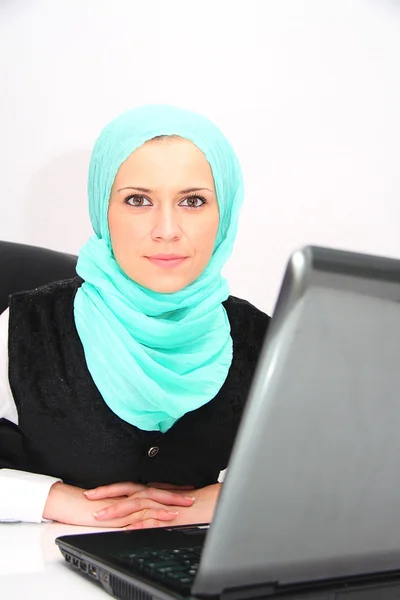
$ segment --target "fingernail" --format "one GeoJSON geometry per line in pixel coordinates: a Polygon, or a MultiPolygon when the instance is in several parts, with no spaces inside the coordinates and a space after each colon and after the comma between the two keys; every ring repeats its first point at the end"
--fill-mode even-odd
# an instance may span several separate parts
{"type": "Polygon", "coordinates": [[[88,490],[83,492],[85,496],[94,496],[96,494],[96,490],[95,489],[93,490],[88,490]]]}
{"type": "Polygon", "coordinates": [[[189,500],[194,502],[196,499],[195,497],[191,496],[190,497],[188,496],[184,498],[187,500],[189,500]]]}
{"type": "Polygon", "coordinates": [[[95,517],[99,517],[104,515],[106,511],[104,510],[106,509],[102,509],[102,510],[92,513],[93,516],[95,517]]]}
{"type": "Polygon", "coordinates": [[[179,512],[167,511],[166,511],[168,515],[175,517],[179,514],[179,512]]]}

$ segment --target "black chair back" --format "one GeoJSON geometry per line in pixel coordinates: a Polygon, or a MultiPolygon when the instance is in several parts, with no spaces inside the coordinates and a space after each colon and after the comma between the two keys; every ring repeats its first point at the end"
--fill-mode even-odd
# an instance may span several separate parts
{"type": "Polygon", "coordinates": [[[31,289],[59,280],[76,276],[76,270],[77,256],[34,246],[4,241],[0,241],[0,314],[7,308],[9,296],[14,293],[31,289]]]}

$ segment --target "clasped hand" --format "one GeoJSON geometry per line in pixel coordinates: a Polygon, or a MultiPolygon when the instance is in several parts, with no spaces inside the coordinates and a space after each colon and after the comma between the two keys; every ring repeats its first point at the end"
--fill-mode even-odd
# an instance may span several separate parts
{"type": "Polygon", "coordinates": [[[172,525],[179,525],[211,522],[221,485],[217,484],[198,489],[182,488],[160,484],[146,485],[128,482],[99,487],[92,490],[84,490],[58,482],[52,486],[43,515],[44,518],[75,525],[96,526],[111,528],[139,529],[172,525]]]}

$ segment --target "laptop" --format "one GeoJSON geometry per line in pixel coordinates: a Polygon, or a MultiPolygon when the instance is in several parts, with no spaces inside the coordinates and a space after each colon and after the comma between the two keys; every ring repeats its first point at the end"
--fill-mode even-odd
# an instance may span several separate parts
{"type": "Polygon", "coordinates": [[[99,582],[110,594],[121,599],[144,600],[180,598],[215,598],[230,600],[280,597],[312,600],[400,598],[400,261],[311,246],[296,251],[290,258],[235,443],[212,524],[131,531],[118,531],[62,536],[55,540],[69,565],[99,582]]]}

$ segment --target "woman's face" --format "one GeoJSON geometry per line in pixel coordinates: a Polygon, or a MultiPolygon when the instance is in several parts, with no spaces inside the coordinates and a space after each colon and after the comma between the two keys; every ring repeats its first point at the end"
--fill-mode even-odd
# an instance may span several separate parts
{"type": "Polygon", "coordinates": [[[181,290],[198,278],[208,264],[212,255],[219,225],[219,212],[212,171],[204,155],[191,141],[177,137],[150,140],[133,152],[121,166],[115,178],[110,197],[108,221],[114,255],[121,269],[133,280],[144,287],[160,293],[171,293],[181,290]]]}

